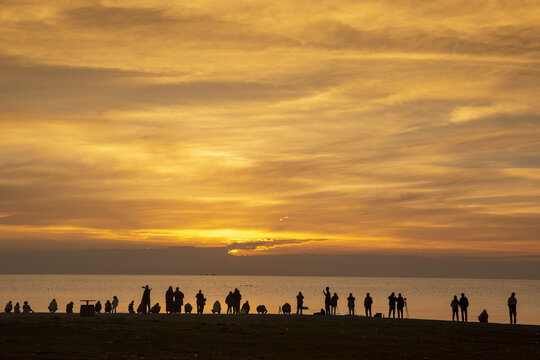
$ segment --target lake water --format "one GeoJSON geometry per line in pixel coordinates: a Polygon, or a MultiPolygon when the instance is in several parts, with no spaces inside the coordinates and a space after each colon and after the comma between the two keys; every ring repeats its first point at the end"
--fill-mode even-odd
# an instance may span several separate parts
{"type": "Polygon", "coordinates": [[[116,295],[120,300],[119,311],[126,312],[130,301],[135,300],[136,305],[140,302],[142,291],[141,286],[148,284],[152,289],[152,304],[159,302],[164,310],[164,295],[169,285],[178,286],[185,295],[185,301],[195,305],[195,293],[201,288],[207,299],[205,312],[209,312],[215,300],[219,300],[225,309],[224,299],[230,290],[240,289],[243,302],[248,299],[253,313],[257,305],[264,304],[270,313],[277,313],[280,305],[289,302],[295,309],[297,292],[301,290],[305,297],[305,305],[310,308],[305,313],[311,313],[324,307],[323,289],[327,286],[339,295],[339,308],[341,315],[347,311],[347,298],[351,291],[357,300],[357,313],[363,313],[363,298],[368,291],[374,299],[373,312],[387,313],[387,297],[392,292],[401,292],[408,300],[409,318],[450,320],[451,316],[450,302],[453,296],[464,292],[470,301],[469,321],[475,321],[482,309],[487,309],[490,322],[508,323],[507,299],[512,292],[516,292],[518,301],[518,323],[540,325],[540,280],[446,279],[422,278],[329,277],[236,276],[174,276],[124,275],[0,275],[0,301],[2,305],[12,300],[13,304],[27,300],[36,312],[46,312],[51,299],[56,298],[61,312],[65,312],[65,304],[74,300],[77,313],[80,299],[99,299],[102,303],[116,295]]]}

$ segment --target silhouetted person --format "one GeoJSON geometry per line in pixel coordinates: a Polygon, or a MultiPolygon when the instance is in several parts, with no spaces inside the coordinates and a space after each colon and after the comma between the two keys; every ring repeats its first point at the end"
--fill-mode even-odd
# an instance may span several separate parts
{"type": "Polygon", "coordinates": [[[146,286],[142,287],[144,289],[142,298],[141,303],[145,308],[144,313],[148,312],[146,311],[150,312],[151,308],[151,301],[150,296],[151,290],[147,284],[146,286]]]}
{"type": "Polygon", "coordinates": [[[235,314],[239,314],[240,312],[241,299],[242,297],[238,289],[236,287],[235,290],[233,293],[233,306],[234,312],[235,314]]]}
{"type": "Polygon", "coordinates": [[[213,305],[213,306],[212,310],[211,310],[213,314],[220,314],[221,312],[221,306],[220,302],[216,300],[213,305]]]}
{"type": "Polygon", "coordinates": [[[450,304],[450,305],[452,309],[452,321],[459,321],[459,300],[458,300],[456,295],[454,295],[454,297],[450,304]]]}
{"type": "Polygon", "coordinates": [[[245,301],[245,302],[242,306],[241,310],[241,314],[249,314],[250,308],[249,302],[248,301],[245,301]]]}
{"type": "Polygon", "coordinates": [[[365,313],[366,317],[371,317],[372,315],[372,309],[371,311],[373,301],[372,296],[371,298],[370,293],[367,293],[364,301],[365,313]]]}
{"type": "Polygon", "coordinates": [[[173,312],[174,302],[174,292],[172,286],[169,286],[169,287],[165,294],[165,301],[166,307],[165,312],[167,313],[171,313],[173,312]]]}
{"type": "Polygon", "coordinates": [[[397,296],[396,302],[398,318],[404,319],[403,318],[403,309],[405,305],[405,300],[402,296],[401,293],[398,293],[398,298],[397,296]]]}
{"type": "Polygon", "coordinates": [[[73,310],[74,304],[73,302],[69,302],[66,306],[66,313],[69,314],[73,314],[73,310]]]}
{"type": "Polygon", "coordinates": [[[304,297],[302,293],[300,291],[296,297],[297,301],[297,315],[299,314],[303,314],[303,307],[304,297]]]}
{"type": "Polygon", "coordinates": [[[347,299],[348,303],[349,316],[350,315],[355,315],[355,298],[351,292],[347,299]]]}
{"type": "Polygon", "coordinates": [[[108,300],[107,300],[104,307],[105,311],[105,313],[111,313],[112,309],[112,305],[110,301],[108,300]]]}
{"type": "Polygon", "coordinates": [[[58,306],[56,300],[57,299],[52,299],[48,307],[49,312],[52,314],[53,314],[58,310],[58,306]]]}
{"type": "Polygon", "coordinates": [[[291,312],[291,305],[288,303],[286,303],[282,305],[281,310],[283,314],[290,314],[291,312]]]}
{"type": "Polygon", "coordinates": [[[153,314],[158,314],[160,313],[161,307],[159,303],[157,303],[152,307],[150,312],[153,314]]]}
{"type": "Polygon", "coordinates": [[[183,303],[184,295],[179,289],[179,287],[176,287],[176,289],[174,293],[174,312],[177,313],[181,313],[183,303]]]}
{"type": "Polygon", "coordinates": [[[196,296],[197,312],[198,314],[202,314],[203,313],[206,300],[206,299],[202,293],[200,289],[196,296]]]}
{"type": "Polygon", "coordinates": [[[468,322],[467,310],[469,305],[469,302],[467,298],[464,293],[461,293],[461,297],[459,300],[459,306],[461,310],[461,315],[462,321],[468,322]]]}
{"type": "Polygon", "coordinates": [[[233,293],[231,290],[228,295],[226,297],[225,302],[227,306],[227,314],[233,313],[234,312],[233,305],[233,293]]]}
{"type": "Polygon", "coordinates": [[[331,304],[330,302],[331,307],[331,311],[333,315],[336,315],[337,310],[338,302],[339,297],[338,297],[337,293],[333,293],[335,294],[331,297],[331,304]]]}
{"type": "Polygon", "coordinates": [[[258,314],[265,314],[267,313],[267,309],[266,309],[265,305],[258,305],[256,309],[258,314]]]}
{"type": "Polygon", "coordinates": [[[517,300],[515,296],[515,292],[512,292],[511,296],[508,298],[508,302],[510,320],[510,324],[516,324],[517,310],[517,300]]]}
{"type": "Polygon", "coordinates": [[[113,296],[112,307],[112,311],[113,313],[117,313],[117,308],[119,304],[119,300],[118,300],[117,296],[113,296]]]}
{"type": "Polygon", "coordinates": [[[21,313],[20,305],[19,302],[17,302],[13,309],[14,313],[14,314],[18,314],[21,313]]]}
{"type": "Polygon", "coordinates": [[[396,302],[397,299],[394,292],[393,291],[389,297],[388,296],[389,304],[389,314],[388,316],[390,319],[391,315],[394,319],[395,318],[396,302]]]}
{"type": "Polygon", "coordinates": [[[325,310],[321,308],[319,312],[316,312],[312,315],[324,315],[326,314],[325,310]]]}
{"type": "Polygon", "coordinates": [[[484,309],[483,311],[478,317],[479,322],[484,323],[488,323],[488,316],[489,318],[487,311],[484,309]]]}
{"type": "Polygon", "coordinates": [[[100,313],[102,309],[102,305],[100,301],[98,300],[95,305],[94,308],[95,312],[99,314],[100,313]]]}
{"type": "Polygon", "coordinates": [[[187,314],[191,314],[192,310],[193,309],[191,304],[190,303],[186,303],[184,307],[185,313],[187,314]]]}
{"type": "Polygon", "coordinates": [[[135,313],[134,308],[134,301],[131,301],[129,305],[128,306],[128,312],[129,314],[133,314],[135,313]]]}
{"type": "Polygon", "coordinates": [[[325,297],[324,304],[325,302],[325,314],[329,315],[330,314],[331,300],[331,292],[329,291],[329,287],[325,287],[327,288],[323,291],[323,293],[325,297]]]}
{"type": "Polygon", "coordinates": [[[33,311],[28,303],[28,301],[24,301],[23,307],[22,310],[23,313],[34,313],[34,311],[33,311]]]}
{"type": "Polygon", "coordinates": [[[8,301],[8,302],[5,307],[5,313],[9,313],[11,312],[13,308],[12,301],[8,301]]]}

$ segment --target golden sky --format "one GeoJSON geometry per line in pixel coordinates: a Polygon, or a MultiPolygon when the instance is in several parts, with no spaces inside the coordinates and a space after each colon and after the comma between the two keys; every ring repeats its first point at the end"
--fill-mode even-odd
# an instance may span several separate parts
{"type": "Polygon", "coordinates": [[[350,253],[357,252],[540,255],[540,6],[538,1],[192,1],[0,1],[0,246],[4,249],[57,249],[186,245],[208,246],[233,244],[239,253],[350,253]]]}

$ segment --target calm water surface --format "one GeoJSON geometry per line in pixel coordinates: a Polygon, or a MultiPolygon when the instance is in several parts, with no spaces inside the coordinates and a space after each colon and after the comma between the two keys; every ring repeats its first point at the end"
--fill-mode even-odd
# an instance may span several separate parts
{"type": "Polygon", "coordinates": [[[487,309],[491,322],[509,322],[506,302],[511,292],[516,292],[518,300],[518,323],[540,325],[540,280],[433,279],[423,278],[325,277],[235,276],[175,276],[123,275],[0,275],[0,300],[2,305],[10,301],[22,303],[26,299],[36,312],[46,312],[51,299],[56,298],[61,312],[65,312],[65,304],[74,300],[77,312],[80,299],[99,299],[102,303],[116,295],[120,300],[119,311],[126,312],[130,301],[134,299],[136,305],[140,302],[142,291],[141,286],[148,284],[152,289],[152,304],[159,302],[164,310],[164,295],[169,285],[178,286],[185,295],[185,301],[195,305],[195,293],[201,288],[207,299],[205,312],[209,312],[215,300],[219,300],[224,308],[224,297],[237,286],[242,293],[242,302],[248,299],[253,312],[257,305],[264,304],[270,313],[277,313],[280,305],[288,301],[295,308],[297,292],[301,290],[305,297],[305,305],[309,307],[307,314],[324,307],[323,289],[327,286],[340,297],[339,310],[342,315],[347,311],[347,298],[351,291],[357,300],[357,312],[363,312],[363,300],[366,292],[370,292],[374,300],[373,312],[387,313],[387,297],[393,291],[402,293],[407,299],[410,318],[451,320],[450,302],[453,296],[464,292],[470,301],[469,320],[475,321],[482,309],[487,309]]]}

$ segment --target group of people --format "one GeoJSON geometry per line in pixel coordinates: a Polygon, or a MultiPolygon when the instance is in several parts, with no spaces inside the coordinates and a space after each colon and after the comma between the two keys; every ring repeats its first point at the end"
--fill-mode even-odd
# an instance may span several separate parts
{"type": "MultiPolygon", "coordinates": [[[[116,313],[119,303],[117,296],[113,296],[113,300],[112,301],[108,300],[106,300],[104,307],[104,309],[103,306],[99,300],[98,300],[94,306],[94,308],[95,312],[99,314],[103,309],[106,314],[107,313],[116,313]]],[[[73,305],[71,302],[71,313],[72,311],[73,305]]]]}
{"type": "MultiPolygon", "coordinates": [[[[469,301],[465,294],[461,292],[461,296],[458,300],[457,295],[455,295],[450,304],[452,311],[452,321],[459,321],[459,310],[461,310],[461,321],[466,322],[468,321],[468,313],[469,301]]],[[[507,303],[509,310],[510,324],[517,324],[517,300],[515,292],[512,292],[510,297],[508,298],[507,303]]],[[[485,308],[478,317],[478,322],[488,323],[489,316],[485,308]]]]}
{"type": "MultiPolygon", "coordinates": [[[[334,291],[333,296],[328,286],[323,291],[325,308],[316,314],[323,315],[335,315],[339,312],[338,309],[338,304],[339,296],[334,291]]],[[[364,300],[364,305],[365,313],[366,317],[372,317],[372,310],[373,299],[368,292],[364,300]]],[[[347,298],[348,315],[356,315],[355,307],[356,299],[351,292],[347,298]]],[[[302,308],[307,309],[306,307],[303,307],[303,296],[300,292],[297,298],[297,314],[302,314],[302,308]],[[301,300],[298,299],[301,294],[301,300]]]]}
{"type": "MultiPolygon", "coordinates": [[[[170,314],[181,313],[185,296],[177,286],[175,291],[171,285],[165,293],[165,312],[170,314]]],[[[241,307],[242,295],[237,287],[234,291],[230,291],[225,300],[227,307],[227,314],[248,314],[251,306],[247,300],[241,307]]],[[[454,296],[450,304],[452,311],[452,321],[459,321],[461,316],[461,321],[468,322],[468,313],[469,301],[463,292],[460,297],[454,296]]],[[[397,318],[403,318],[403,310],[407,308],[407,299],[400,293],[396,296],[393,291],[388,297],[388,318],[395,318],[397,313],[397,318]]],[[[336,292],[332,294],[328,286],[323,291],[325,308],[320,310],[316,315],[338,315],[338,303],[339,297],[336,292]]],[[[151,288],[145,284],[140,305],[137,309],[137,313],[160,313],[161,307],[159,302],[152,306],[150,300],[151,288]]],[[[18,302],[14,305],[10,300],[4,308],[6,313],[34,313],[27,300],[23,302],[22,310],[18,302]]],[[[507,301],[511,325],[517,323],[517,300],[514,291],[507,301]]],[[[107,300],[104,307],[104,313],[116,313],[119,303],[117,296],[113,296],[112,301],[107,300]]],[[[200,289],[196,295],[197,314],[202,314],[207,300],[200,289]]],[[[365,317],[372,317],[373,299],[368,292],[364,299],[365,317]]],[[[300,292],[296,295],[297,305],[296,314],[301,316],[308,307],[304,306],[304,295],[300,292]]],[[[355,305],[356,299],[351,292],[347,298],[348,315],[355,315],[355,305]]],[[[53,298],[48,307],[49,312],[54,315],[58,310],[58,302],[53,298]]],[[[221,303],[215,300],[211,312],[215,314],[221,314],[221,303]]],[[[286,303],[280,307],[280,313],[290,314],[292,310],[290,304],[286,303]]],[[[478,317],[479,322],[488,322],[489,316],[485,308],[478,317]]],[[[98,300],[94,306],[94,311],[99,314],[102,310],[102,303],[98,300]]],[[[259,305],[256,310],[260,314],[266,314],[268,309],[263,305],[259,305]]],[[[66,313],[73,313],[74,302],[69,302],[66,306],[66,313]]],[[[192,311],[192,304],[186,303],[183,311],[189,315],[192,311]]],[[[128,306],[128,311],[131,315],[135,312],[133,300],[128,306]]],[[[383,315],[379,313],[375,316],[381,317],[383,315]]]]}
{"type": "MultiPolygon", "coordinates": [[[[5,313],[10,314],[13,310],[13,313],[17,314],[21,313],[21,307],[18,301],[14,306],[11,301],[9,301],[6,305],[4,311],[5,309],[5,313]]],[[[24,301],[22,308],[22,313],[34,313],[28,302],[29,301],[24,301]]]]}
{"type": "Polygon", "coordinates": [[[230,291],[226,297],[225,299],[225,303],[227,306],[227,314],[239,314],[241,311],[241,306],[240,308],[242,296],[238,288],[235,288],[234,291],[230,291]]]}

